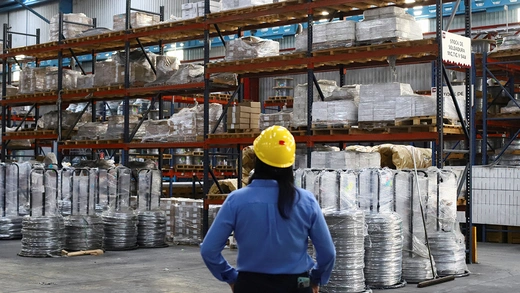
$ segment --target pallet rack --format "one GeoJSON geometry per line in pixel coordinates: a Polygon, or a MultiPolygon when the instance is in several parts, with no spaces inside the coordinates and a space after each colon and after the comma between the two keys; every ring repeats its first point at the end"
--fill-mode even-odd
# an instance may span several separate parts
{"type": "MultiPolygon", "coordinates": [[[[232,99],[243,96],[243,84],[236,88],[218,87],[209,80],[212,73],[231,72],[239,74],[240,78],[248,77],[253,78],[300,73],[306,73],[308,78],[308,95],[309,109],[306,134],[295,137],[296,141],[306,144],[309,158],[314,143],[333,142],[339,143],[354,142],[410,142],[421,141],[434,142],[436,166],[442,167],[444,133],[443,128],[443,85],[445,81],[451,89],[449,79],[443,80],[446,70],[442,65],[441,42],[443,3],[455,1],[431,0],[417,1],[413,3],[403,0],[392,1],[400,7],[411,7],[419,5],[436,5],[436,38],[425,40],[317,51],[312,51],[312,31],[314,20],[326,13],[339,18],[360,14],[366,9],[388,6],[388,0],[294,0],[255,7],[213,13],[209,11],[209,0],[205,0],[205,16],[193,19],[171,22],[140,28],[130,28],[129,21],[131,3],[127,0],[126,30],[87,37],[6,50],[2,56],[4,63],[3,80],[6,82],[7,62],[19,54],[33,56],[39,61],[59,57],[60,77],[63,58],[80,55],[124,49],[128,61],[130,49],[191,40],[204,40],[204,82],[191,84],[148,87],[130,87],[128,69],[126,65],[125,86],[81,90],[61,91],[62,85],[60,80],[58,91],[35,95],[5,96],[5,85],[1,105],[4,110],[2,123],[3,131],[6,125],[6,108],[19,105],[39,105],[85,101],[92,105],[108,99],[124,99],[125,126],[126,134],[122,142],[101,146],[97,144],[73,145],[55,144],[55,152],[76,148],[107,149],[122,149],[124,163],[128,161],[128,149],[159,149],[159,162],[162,167],[162,150],[183,147],[204,147],[204,169],[195,175],[203,177],[203,194],[207,195],[211,184],[210,175],[215,176],[209,165],[209,150],[213,148],[230,148],[240,152],[241,148],[252,143],[254,137],[221,138],[209,136],[209,114],[210,92],[234,90],[232,99]],[[311,108],[314,86],[320,91],[314,73],[320,71],[338,71],[343,85],[345,69],[387,66],[387,56],[395,56],[397,65],[433,62],[437,64],[434,78],[437,89],[437,117],[436,132],[313,135],[311,128],[311,108]],[[204,140],[200,142],[160,143],[136,143],[131,140],[129,125],[129,98],[154,97],[152,104],[158,101],[161,114],[162,96],[167,95],[179,95],[198,94],[204,93],[204,140]],[[246,30],[256,29],[307,22],[308,52],[285,54],[281,56],[229,62],[209,63],[210,38],[239,34],[246,30]]],[[[471,168],[467,168],[465,185],[467,191],[466,228],[466,241],[469,255],[471,251],[471,168]]],[[[469,122],[462,127],[469,142],[469,126],[472,122],[470,89],[472,77],[470,71],[466,69],[466,109],[467,117],[458,117],[469,122]]],[[[470,22],[471,6],[469,0],[464,0],[466,16],[466,36],[470,35],[470,22]]],[[[208,227],[208,214],[205,208],[203,223],[206,231],[208,227]]],[[[176,174],[169,170],[169,176],[183,176],[190,177],[194,174],[176,174]]],[[[241,168],[236,174],[223,174],[242,178],[241,168]]],[[[464,139],[464,135],[451,135],[452,139],[464,139]]],[[[2,159],[6,158],[7,150],[4,146],[2,150],[2,159]]],[[[57,142],[63,138],[61,131],[57,135],[57,142]]],[[[239,155],[238,161],[239,167],[242,161],[239,155]]],[[[217,201],[206,201],[206,205],[217,201]]]]}

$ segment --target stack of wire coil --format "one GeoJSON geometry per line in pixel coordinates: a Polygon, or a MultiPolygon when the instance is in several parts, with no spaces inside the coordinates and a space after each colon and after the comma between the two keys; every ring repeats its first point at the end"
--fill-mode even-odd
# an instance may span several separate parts
{"type": "Polygon", "coordinates": [[[140,211],[138,218],[139,219],[138,226],[138,235],[137,242],[140,247],[154,248],[167,246],[165,242],[166,232],[166,216],[164,211],[140,211]]]}
{"type": "Polygon", "coordinates": [[[104,230],[103,221],[99,216],[76,215],[78,216],[72,216],[66,217],[64,221],[65,231],[65,239],[64,248],[69,251],[91,250],[96,249],[103,249],[104,230]]]}
{"type": "Polygon", "coordinates": [[[466,259],[464,239],[464,235],[459,232],[452,231],[448,232],[442,231],[436,231],[436,232],[428,234],[428,238],[431,249],[431,252],[435,261],[438,275],[442,276],[453,275],[464,276],[468,274],[466,263],[466,259]]]}
{"type": "Polygon", "coordinates": [[[0,239],[21,239],[22,237],[22,217],[1,217],[0,220],[0,239]]]}
{"type": "Polygon", "coordinates": [[[368,235],[365,239],[365,271],[366,284],[371,288],[385,289],[398,288],[406,284],[402,279],[402,252],[403,242],[402,219],[397,213],[368,213],[365,218],[368,229],[368,235]]]}
{"type": "Polygon", "coordinates": [[[336,249],[336,262],[330,278],[329,283],[322,288],[322,292],[333,293],[340,293],[345,292],[349,293],[366,292],[364,272],[364,257],[365,249],[364,245],[365,235],[365,221],[364,212],[355,210],[353,211],[347,211],[325,212],[325,218],[327,223],[336,249]]]}
{"type": "Polygon", "coordinates": [[[22,247],[19,255],[29,257],[39,257],[60,256],[63,245],[63,220],[61,217],[51,216],[27,217],[29,216],[23,218],[22,225],[22,239],[21,241],[22,247]]]}
{"type": "Polygon", "coordinates": [[[138,248],[137,241],[138,229],[137,231],[138,216],[131,211],[129,212],[114,212],[102,216],[104,225],[104,232],[105,236],[104,241],[104,246],[105,250],[125,250],[138,248]]]}

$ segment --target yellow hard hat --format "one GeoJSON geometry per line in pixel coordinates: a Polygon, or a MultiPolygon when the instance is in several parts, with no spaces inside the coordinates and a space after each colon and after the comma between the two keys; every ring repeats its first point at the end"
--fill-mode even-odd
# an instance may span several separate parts
{"type": "Polygon", "coordinates": [[[271,126],[263,131],[255,140],[253,146],[256,157],[269,166],[280,168],[287,168],[293,165],[295,161],[295,154],[296,144],[293,135],[285,128],[281,126],[271,126]]]}

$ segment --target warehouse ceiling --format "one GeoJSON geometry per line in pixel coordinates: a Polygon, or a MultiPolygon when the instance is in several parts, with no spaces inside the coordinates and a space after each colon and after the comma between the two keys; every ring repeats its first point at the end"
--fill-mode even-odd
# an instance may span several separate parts
{"type": "Polygon", "coordinates": [[[21,2],[22,4],[29,6],[50,2],[54,2],[57,0],[0,0],[0,12],[6,12],[11,10],[18,9],[22,8],[21,2]]]}

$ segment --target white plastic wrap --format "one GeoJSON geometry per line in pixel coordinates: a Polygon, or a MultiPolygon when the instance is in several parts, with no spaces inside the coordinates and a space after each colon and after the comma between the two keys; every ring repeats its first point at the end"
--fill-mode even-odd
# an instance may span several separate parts
{"type": "Polygon", "coordinates": [[[164,85],[172,76],[179,68],[180,62],[178,58],[171,56],[165,56],[161,55],[156,57],[156,80],[146,85],[147,86],[155,86],[164,85]]]}
{"type": "MultiPolygon", "coordinates": [[[[350,47],[354,45],[356,34],[356,22],[347,20],[341,20],[339,21],[316,24],[313,28],[313,50],[319,50],[342,47],[350,47]]],[[[295,51],[307,51],[307,31],[305,28],[301,34],[296,35],[295,40],[295,51]]]]}
{"type": "MultiPolygon", "coordinates": [[[[308,98],[308,88],[307,84],[301,84],[296,86],[294,95],[293,108],[293,113],[292,126],[294,127],[307,126],[308,98]]],[[[338,88],[335,81],[325,80],[319,80],[318,83],[319,84],[325,99],[326,99],[332,95],[334,91],[338,88]]],[[[316,87],[314,85],[313,94],[313,102],[320,101],[320,97],[316,87]]]]}
{"type": "MultiPolygon", "coordinates": [[[[160,22],[160,15],[151,14],[143,12],[131,12],[130,19],[130,27],[133,28],[156,25],[160,22]]],[[[113,31],[126,30],[126,14],[118,14],[113,16],[113,31]]]]}
{"type": "MultiPolygon", "coordinates": [[[[75,89],[77,88],[77,81],[79,73],[75,71],[64,68],[62,76],[62,89],[66,90],[75,89]]],[[[51,71],[46,73],[45,78],[44,87],[44,91],[58,91],[58,71],[51,71]]]]}
{"type": "Polygon", "coordinates": [[[236,39],[229,41],[226,47],[226,53],[225,57],[226,61],[231,61],[238,60],[260,58],[260,57],[279,56],[279,49],[280,45],[279,42],[255,37],[244,37],[236,39]]]}
{"type": "MultiPolygon", "coordinates": [[[[93,24],[93,19],[88,17],[82,13],[72,13],[68,14],[63,14],[63,20],[66,21],[84,24],[87,25],[82,25],[63,22],[63,35],[65,39],[70,39],[76,37],[83,32],[91,28],[90,26],[93,24]]],[[[50,23],[50,27],[49,42],[59,41],[59,15],[56,15],[51,18],[50,23]]]]}
{"type": "MultiPolygon", "coordinates": [[[[45,114],[39,119],[38,118],[37,127],[38,129],[53,130],[58,130],[58,111],[52,111],[45,114]]],[[[68,111],[62,111],[62,129],[68,130],[71,126],[72,127],[75,121],[81,113],[75,113],[68,111]]],[[[79,118],[78,125],[91,121],[91,113],[85,113],[79,118]]]]}
{"type": "Polygon", "coordinates": [[[356,32],[356,42],[367,42],[374,43],[384,41],[393,40],[402,41],[423,39],[422,31],[412,15],[402,15],[398,17],[381,18],[369,20],[364,20],[357,23],[356,32]]]}
{"type": "Polygon", "coordinates": [[[356,125],[358,121],[358,108],[355,102],[351,100],[342,100],[340,101],[314,102],[312,106],[312,120],[313,124],[328,125],[356,125]]]}
{"type": "Polygon", "coordinates": [[[346,85],[344,86],[336,88],[333,92],[332,92],[330,96],[324,97],[325,102],[326,101],[341,100],[351,100],[355,102],[357,107],[359,104],[360,85],[346,85]]]}
{"type": "Polygon", "coordinates": [[[355,170],[359,170],[369,168],[381,168],[381,157],[379,153],[375,152],[367,152],[349,151],[345,151],[345,155],[346,165],[348,169],[355,170]]]}
{"type": "Polygon", "coordinates": [[[181,84],[195,83],[203,81],[204,66],[196,64],[186,64],[184,65],[180,65],[178,70],[166,81],[166,84],[176,85],[181,84]]]}
{"type": "Polygon", "coordinates": [[[174,233],[173,240],[175,244],[192,245],[197,245],[201,243],[202,239],[202,221],[203,201],[201,200],[177,198],[172,206],[174,217],[174,233]]]}
{"type": "Polygon", "coordinates": [[[30,205],[31,217],[39,217],[43,216],[47,217],[51,216],[55,216],[59,215],[57,198],[58,196],[57,188],[59,174],[54,170],[47,170],[39,167],[31,170],[30,177],[30,205]]]}
{"type": "Polygon", "coordinates": [[[328,213],[340,210],[340,193],[339,186],[340,188],[339,179],[339,173],[336,171],[322,171],[319,176],[319,188],[318,201],[320,206],[324,213],[328,213]]]}
{"type": "MultiPolygon", "coordinates": [[[[210,103],[209,106],[209,132],[213,131],[219,119],[223,112],[223,105],[215,103],[210,103]]],[[[196,114],[196,135],[202,136],[204,133],[204,105],[198,105],[196,108],[197,113],[196,114]]],[[[221,122],[214,133],[221,133],[225,132],[223,127],[225,123],[221,122]]]]}
{"type": "Polygon", "coordinates": [[[149,210],[155,210],[159,208],[161,193],[162,181],[161,174],[161,170],[145,170],[147,169],[138,171],[138,210],[142,211],[149,210]]]}
{"type": "Polygon", "coordinates": [[[302,184],[302,188],[310,192],[316,196],[317,197],[319,193],[319,176],[320,172],[319,170],[305,169],[304,169],[303,173],[302,184]]]}
{"type": "Polygon", "coordinates": [[[359,174],[359,190],[358,201],[360,209],[368,213],[382,213],[393,212],[395,203],[394,194],[394,172],[389,169],[386,168],[382,169],[369,169],[361,170],[359,174]]]}
{"type": "MultiPolygon", "coordinates": [[[[181,15],[182,19],[189,19],[199,17],[201,17],[205,15],[205,5],[204,1],[198,1],[200,2],[182,4],[181,9],[181,15]]],[[[210,1],[210,12],[213,13],[220,12],[222,6],[221,2],[214,1],[210,1]]]]}
{"type": "Polygon", "coordinates": [[[21,71],[20,75],[19,86],[19,94],[30,94],[38,92],[42,92],[45,91],[45,78],[46,74],[54,71],[58,71],[56,67],[24,67],[21,71]]]}
{"type": "MultiPolygon", "coordinates": [[[[417,95],[405,95],[396,97],[395,118],[405,118],[421,116],[436,116],[437,113],[436,108],[436,98],[431,96],[417,95]]],[[[443,117],[455,120],[459,120],[459,118],[451,95],[449,95],[444,97],[444,112],[443,117]]],[[[465,98],[457,98],[457,102],[463,116],[465,117],[465,98]]]]}
{"type": "Polygon", "coordinates": [[[273,3],[273,0],[222,0],[222,10],[227,10],[243,8],[253,6],[268,4],[273,3]]]}
{"type": "Polygon", "coordinates": [[[346,169],[347,167],[345,156],[345,152],[335,151],[314,151],[311,155],[311,167],[318,169],[346,169]]]}
{"type": "Polygon", "coordinates": [[[179,112],[171,116],[171,117],[168,121],[170,128],[170,137],[179,139],[188,140],[192,140],[196,137],[197,131],[196,125],[197,119],[197,113],[196,108],[184,108],[179,112]]]}
{"type": "Polygon", "coordinates": [[[340,210],[353,210],[358,208],[358,195],[359,185],[358,172],[351,170],[341,171],[339,174],[339,200],[340,210]]]}
{"type": "Polygon", "coordinates": [[[493,52],[505,51],[506,50],[516,49],[520,48],[520,36],[518,35],[511,35],[513,36],[508,36],[503,38],[502,43],[493,50],[493,52]]]}
{"type": "Polygon", "coordinates": [[[94,75],[90,74],[86,74],[88,75],[78,75],[77,78],[77,88],[80,89],[93,88],[94,86],[94,75]]]}
{"type": "Polygon", "coordinates": [[[413,90],[409,84],[397,83],[385,83],[383,84],[376,84],[362,85],[360,89],[360,100],[358,112],[358,122],[381,122],[383,123],[395,121],[396,98],[403,95],[413,95],[413,90]]]}
{"type": "Polygon", "coordinates": [[[170,120],[166,119],[161,119],[163,120],[150,120],[145,129],[145,134],[143,137],[143,142],[150,141],[166,141],[168,136],[170,136],[170,127],[168,121],[170,120]]]}
{"type": "Polygon", "coordinates": [[[73,140],[93,140],[102,139],[105,135],[107,132],[108,123],[104,122],[88,122],[78,127],[78,129],[77,134],[72,137],[73,140]]]}
{"type": "Polygon", "coordinates": [[[402,8],[394,6],[389,6],[387,7],[380,8],[365,10],[363,13],[363,19],[366,20],[371,20],[385,18],[400,17],[408,14],[404,8],[402,8]]]}
{"type": "MultiPolygon", "coordinates": [[[[108,117],[108,121],[107,130],[103,138],[109,140],[118,140],[123,138],[124,134],[124,116],[120,115],[112,116],[108,117]]],[[[139,119],[140,119],[138,115],[129,115],[129,131],[133,131],[134,127],[138,124],[139,119]]]]}

